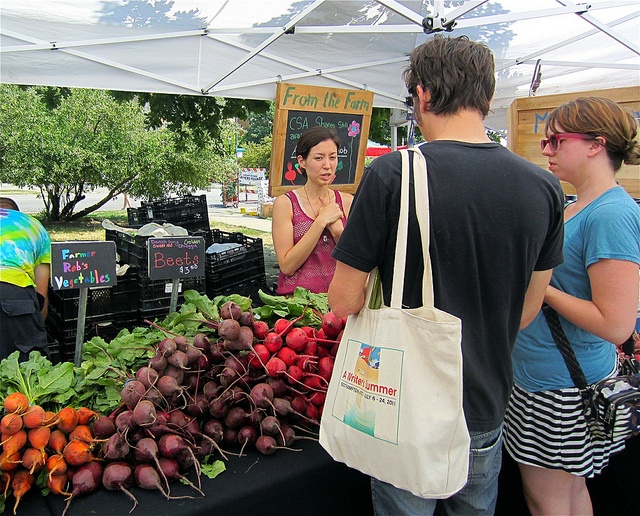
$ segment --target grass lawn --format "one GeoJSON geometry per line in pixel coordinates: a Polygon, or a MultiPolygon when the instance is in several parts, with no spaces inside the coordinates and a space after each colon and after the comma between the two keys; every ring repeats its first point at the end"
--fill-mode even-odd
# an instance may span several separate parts
{"type": "MultiPolygon", "coordinates": [[[[97,240],[101,241],[105,239],[105,231],[102,225],[102,221],[106,219],[111,220],[114,224],[127,227],[128,223],[127,215],[121,211],[100,211],[92,214],[79,220],[71,222],[51,222],[43,221],[43,224],[50,234],[52,241],[91,240],[97,240]]],[[[247,236],[255,238],[262,238],[264,246],[272,246],[272,240],[271,233],[241,226],[231,225],[215,221],[211,221],[211,227],[219,229],[226,232],[240,232],[247,236]]]]}

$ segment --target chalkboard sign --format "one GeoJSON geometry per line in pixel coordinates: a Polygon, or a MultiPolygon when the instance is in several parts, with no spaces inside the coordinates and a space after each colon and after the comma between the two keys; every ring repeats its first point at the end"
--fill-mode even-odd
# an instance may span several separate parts
{"type": "Polygon", "coordinates": [[[351,185],[355,184],[360,142],[360,137],[363,115],[356,115],[348,113],[323,113],[292,110],[288,112],[287,129],[285,139],[285,156],[282,174],[281,185],[291,186],[295,185],[300,186],[306,182],[298,167],[296,152],[296,147],[303,130],[322,125],[336,130],[341,143],[338,153],[338,161],[335,179],[331,185],[351,185]]]}
{"type": "Polygon", "coordinates": [[[338,153],[338,162],[335,179],[331,186],[345,192],[354,193],[364,170],[364,161],[373,104],[373,93],[368,91],[352,90],[281,83],[277,85],[276,104],[269,184],[269,195],[274,197],[304,184],[306,180],[299,170],[295,150],[300,137],[305,130],[318,126],[330,127],[336,130],[341,143],[338,153]]]}
{"type": "Polygon", "coordinates": [[[186,277],[205,277],[205,243],[203,237],[181,236],[177,237],[149,238],[147,241],[148,257],[148,272],[150,280],[175,279],[186,277]]]}
{"type": "Polygon", "coordinates": [[[67,242],[51,242],[51,283],[54,290],[61,290],[111,286],[117,284],[116,267],[116,247],[115,242],[107,241],[71,241],[67,242]]]}

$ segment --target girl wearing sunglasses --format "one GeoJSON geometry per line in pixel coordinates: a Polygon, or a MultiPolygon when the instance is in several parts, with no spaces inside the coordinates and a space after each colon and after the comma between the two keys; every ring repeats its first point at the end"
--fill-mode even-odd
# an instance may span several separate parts
{"type": "MultiPolygon", "coordinates": [[[[640,261],[640,208],[616,181],[615,174],[622,164],[640,164],[637,121],[611,100],[591,97],[578,99],[559,106],[550,116],[545,127],[547,138],[541,141],[542,152],[548,159],[550,172],[575,187],[578,200],[565,208],[564,263],[555,269],[544,299],[559,315],[562,326],[590,385],[617,372],[617,345],[624,343],[632,333],[636,322],[639,290],[638,273],[640,261]]],[[[624,450],[624,440],[619,435],[605,441],[590,434],[584,417],[581,398],[541,311],[531,324],[519,332],[513,353],[514,384],[505,421],[505,448],[519,465],[527,504],[532,514],[592,514],[593,510],[585,479],[601,473],[611,455],[624,450]]]]}

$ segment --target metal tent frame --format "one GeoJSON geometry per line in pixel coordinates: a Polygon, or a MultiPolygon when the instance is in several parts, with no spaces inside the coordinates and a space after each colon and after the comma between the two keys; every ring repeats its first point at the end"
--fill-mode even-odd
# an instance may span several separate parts
{"type": "Polygon", "coordinates": [[[506,108],[518,97],[640,85],[640,2],[636,0],[597,0],[580,4],[564,0],[538,0],[534,3],[511,0],[430,1],[416,0],[54,0],[3,0],[0,10],[0,82],[9,83],[76,87],[273,100],[277,81],[374,91],[374,106],[402,109],[406,93],[401,77],[412,48],[437,33],[465,35],[490,45],[496,58],[497,88],[487,126],[499,130],[506,128],[506,108]]]}

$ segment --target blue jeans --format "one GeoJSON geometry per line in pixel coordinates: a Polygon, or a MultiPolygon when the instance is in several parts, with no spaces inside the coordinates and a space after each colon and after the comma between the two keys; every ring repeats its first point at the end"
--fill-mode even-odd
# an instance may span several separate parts
{"type": "Polygon", "coordinates": [[[491,431],[471,435],[470,462],[468,480],[463,489],[451,497],[441,500],[420,498],[407,491],[399,489],[391,485],[372,478],[371,483],[373,508],[376,516],[421,515],[433,515],[438,503],[448,515],[486,515],[494,514],[497,500],[498,488],[498,478],[502,461],[502,427],[491,431]]]}

